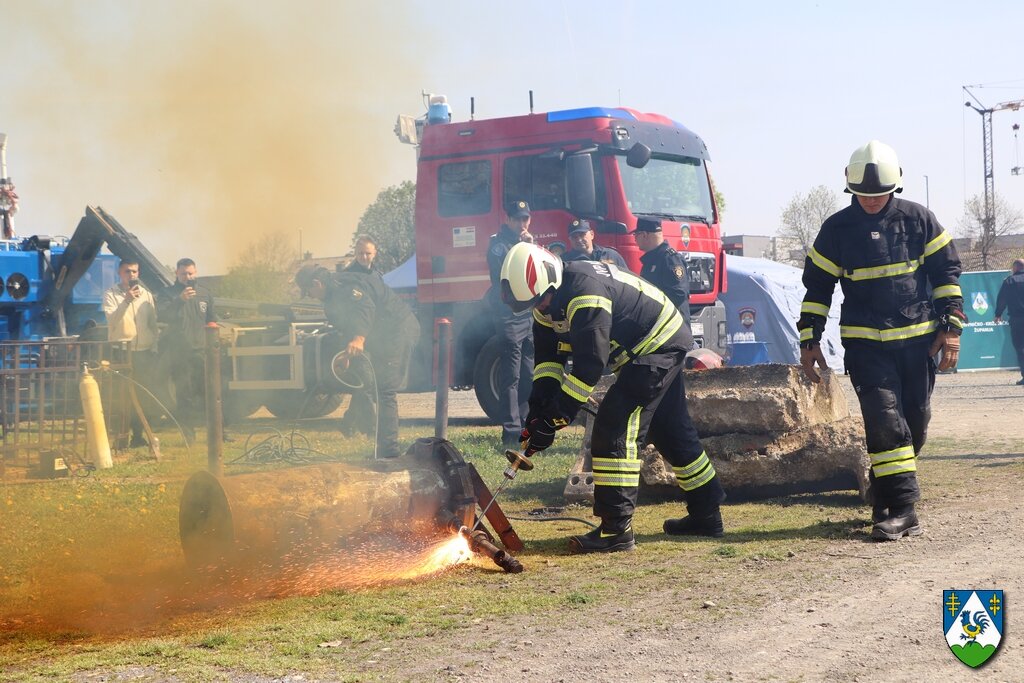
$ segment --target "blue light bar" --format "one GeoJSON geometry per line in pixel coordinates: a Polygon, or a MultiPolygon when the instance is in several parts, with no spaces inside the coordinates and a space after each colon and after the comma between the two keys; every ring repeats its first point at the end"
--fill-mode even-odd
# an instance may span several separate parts
{"type": "Polygon", "coordinates": [[[547,113],[547,122],[559,122],[584,119],[589,118],[608,118],[617,119],[638,120],[631,113],[623,109],[617,108],[590,107],[584,108],[556,111],[547,113]]]}

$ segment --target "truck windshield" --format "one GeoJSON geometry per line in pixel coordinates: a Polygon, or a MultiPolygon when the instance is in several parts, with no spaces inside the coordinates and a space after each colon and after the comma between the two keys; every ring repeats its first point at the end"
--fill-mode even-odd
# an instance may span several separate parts
{"type": "Polygon", "coordinates": [[[645,215],[687,220],[697,220],[709,224],[713,223],[713,212],[707,173],[701,160],[688,157],[662,158],[652,158],[644,167],[639,169],[628,166],[625,156],[616,156],[628,207],[633,215],[645,215]]]}

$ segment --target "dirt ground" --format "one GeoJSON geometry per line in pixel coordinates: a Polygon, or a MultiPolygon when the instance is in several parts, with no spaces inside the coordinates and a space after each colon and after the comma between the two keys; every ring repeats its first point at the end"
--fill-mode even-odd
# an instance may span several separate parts
{"type": "MultiPolygon", "coordinates": [[[[704,619],[679,616],[678,595],[669,584],[663,594],[631,595],[606,619],[574,624],[571,613],[558,622],[519,619],[497,634],[492,630],[461,631],[449,641],[434,642],[426,658],[421,647],[409,647],[418,654],[404,669],[410,680],[529,681],[926,681],[953,680],[1024,681],[1024,647],[1015,635],[1016,597],[1024,594],[1024,515],[1019,490],[1024,481],[1024,452],[1019,452],[1024,418],[1024,387],[1012,384],[1020,377],[1014,372],[944,374],[937,379],[929,439],[961,440],[963,456],[938,456],[960,459],[967,465],[961,486],[928,486],[927,458],[922,459],[921,476],[924,499],[919,507],[925,532],[922,537],[883,544],[836,540],[825,553],[756,568],[740,577],[706,577],[682,599],[715,602],[704,619]],[[941,615],[942,590],[954,588],[1003,588],[1009,611],[1000,652],[981,670],[970,670],[954,658],[943,639],[941,615]],[[770,596],[766,608],[753,613],[730,609],[727,595],[742,603],[745,596],[770,596]],[[985,487],[979,490],[971,467],[996,468],[1002,475],[985,478],[985,487]]],[[[452,414],[469,416],[472,408],[454,393],[452,414]]],[[[859,410],[847,377],[842,379],[852,410],[859,410]]],[[[418,409],[409,396],[408,409],[418,409]]]]}

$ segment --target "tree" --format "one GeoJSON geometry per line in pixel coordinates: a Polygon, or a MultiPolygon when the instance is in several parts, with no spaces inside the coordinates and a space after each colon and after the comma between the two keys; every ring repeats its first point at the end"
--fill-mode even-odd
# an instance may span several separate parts
{"type": "Polygon", "coordinates": [[[777,231],[777,239],[782,243],[791,246],[778,255],[778,260],[802,265],[824,220],[837,210],[838,202],[835,193],[825,185],[820,185],[811,189],[806,196],[797,193],[784,210],[780,219],[780,226],[777,231]]]}
{"type": "Polygon", "coordinates": [[[415,249],[414,215],[415,203],[415,184],[409,180],[400,184],[388,187],[381,191],[375,200],[364,212],[358,223],[357,233],[353,238],[353,246],[358,235],[369,235],[375,240],[377,247],[376,267],[382,272],[388,272],[411,257],[415,249]]]}
{"type": "Polygon", "coordinates": [[[985,219],[985,204],[983,195],[979,194],[968,199],[965,203],[963,216],[959,219],[959,229],[964,236],[971,238],[974,243],[974,250],[981,255],[981,269],[986,270],[990,269],[990,260],[997,250],[998,239],[1002,236],[1020,232],[1024,226],[1024,213],[1019,209],[1010,205],[998,193],[994,197],[994,223],[990,232],[984,231],[985,219]]]}
{"type": "Polygon", "coordinates": [[[287,303],[292,300],[291,284],[292,272],[298,255],[297,250],[291,243],[289,237],[280,233],[268,233],[251,242],[240,252],[235,261],[219,284],[217,294],[223,297],[270,303],[287,303]]]}

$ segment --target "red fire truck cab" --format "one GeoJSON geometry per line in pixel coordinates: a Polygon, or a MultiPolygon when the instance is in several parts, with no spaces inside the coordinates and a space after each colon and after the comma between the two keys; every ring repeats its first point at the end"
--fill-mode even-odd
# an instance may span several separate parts
{"type": "MultiPolygon", "coordinates": [[[[425,331],[433,328],[433,320],[443,317],[453,321],[453,387],[474,389],[487,415],[497,416],[496,364],[498,356],[493,314],[482,301],[490,283],[486,256],[489,240],[505,219],[505,209],[511,201],[526,200],[532,209],[531,231],[537,243],[547,247],[558,241],[568,246],[568,226],[574,218],[587,218],[594,226],[596,243],[618,249],[633,272],[640,272],[640,252],[631,234],[639,216],[661,219],[666,242],[686,256],[693,331],[699,345],[725,352],[725,314],[718,295],[726,289],[725,258],[705,143],[681,124],[664,116],[622,108],[593,107],[494,119],[452,122],[446,101],[435,95],[425,118],[400,117],[396,132],[402,141],[418,145],[415,221],[418,314],[425,331]]],[[[522,380],[529,384],[532,378],[526,371],[522,380]]]]}

